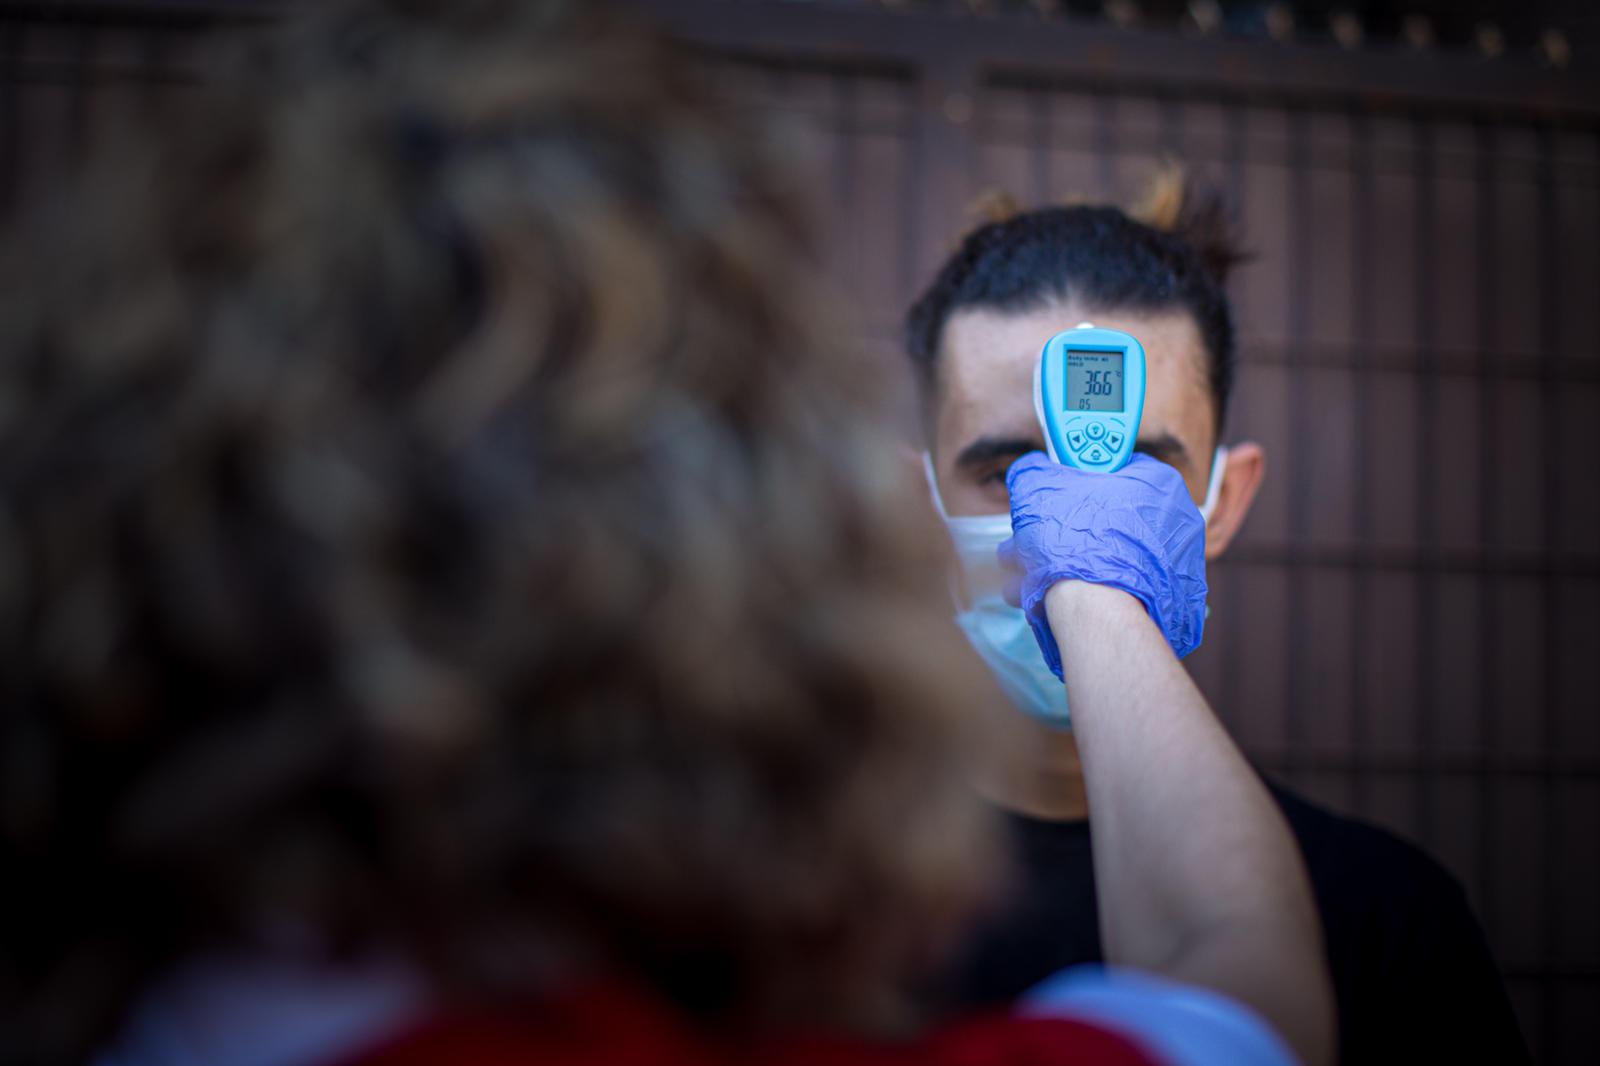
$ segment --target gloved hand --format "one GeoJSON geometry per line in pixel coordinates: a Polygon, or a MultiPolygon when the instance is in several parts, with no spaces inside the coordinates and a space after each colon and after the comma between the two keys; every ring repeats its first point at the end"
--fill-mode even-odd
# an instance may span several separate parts
{"type": "Polygon", "coordinates": [[[1076,579],[1117,588],[1139,598],[1180,659],[1198,647],[1202,638],[1207,593],[1204,552],[1206,526],[1180,475],[1169,465],[1136,452],[1126,466],[1113,473],[1088,473],[1053,461],[1038,451],[1020,457],[1007,472],[1014,535],[999,547],[1000,562],[1021,574],[1015,604],[1025,610],[1046,662],[1059,679],[1062,675],[1059,651],[1046,615],[1044,601],[1049,588],[1061,580],[1076,579]]]}

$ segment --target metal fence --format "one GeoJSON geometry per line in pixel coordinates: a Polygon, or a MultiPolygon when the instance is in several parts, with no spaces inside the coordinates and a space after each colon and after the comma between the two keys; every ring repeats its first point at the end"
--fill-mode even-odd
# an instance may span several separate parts
{"type": "Polygon", "coordinates": [[[1600,537],[1600,250],[1600,90],[1576,77],[1488,69],[1478,60],[1381,56],[1155,36],[996,18],[783,11],[757,4],[674,4],[678,31],[737,61],[727,80],[740,99],[802,125],[841,285],[860,297],[867,341],[894,353],[897,318],[969,219],[963,205],[991,188],[1032,203],[1131,200],[1162,159],[1178,159],[1231,194],[1256,255],[1234,284],[1243,360],[1227,438],[1260,440],[1269,454],[1270,476],[1239,542],[1213,570],[1215,618],[1191,669],[1231,729],[1259,766],[1336,810],[1367,818],[1424,844],[1461,879],[1485,923],[1526,1032],[1541,1062],[1590,1063],[1600,1056],[1600,700],[1588,671],[1600,652],[1600,537]]]}
{"type": "MultiPolygon", "coordinates": [[[[640,6],[698,47],[730,97],[768,117],[812,189],[839,291],[852,294],[865,345],[893,360],[901,312],[968,222],[962,207],[982,189],[1001,188],[1027,202],[1128,199],[1161,158],[1181,159],[1232,194],[1257,257],[1237,277],[1242,366],[1227,438],[1259,440],[1269,452],[1270,474],[1245,533],[1213,572],[1215,616],[1191,668],[1235,735],[1260,766],[1337,810],[1368,818],[1425,844],[1461,879],[1484,921],[1536,1056],[1548,1063],[1591,1063],[1600,1058],[1600,703],[1590,671],[1600,660],[1600,411],[1600,84],[1576,74],[1495,68],[1458,57],[1423,60],[1011,20],[748,1],[666,0],[640,6]]],[[[170,2],[50,5],[0,9],[0,212],[60,178],[86,144],[131,121],[174,115],[208,30],[273,5],[170,2]]]]}

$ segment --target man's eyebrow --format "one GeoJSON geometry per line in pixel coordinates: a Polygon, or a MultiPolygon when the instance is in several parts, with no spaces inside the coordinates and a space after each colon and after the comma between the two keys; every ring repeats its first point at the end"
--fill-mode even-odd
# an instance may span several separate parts
{"type": "Polygon", "coordinates": [[[1000,460],[1013,459],[1028,452],[1042,449],[1040,442],[1026,438],[1000,438],[984,436],[975,440],[962,449],[953,461],[956,467],[970,467],[984,465],[1000,460]]]}
{"type": "Polygon", "coordinates": [[[1163,434],[1147,439],[1141,439],[1136,442],[1134,451],[1146,454],[1158,460],[1174,466],[1184,463],[1190,458],[1188,450],[1180,440],[1170,434],[1163,434]]]}

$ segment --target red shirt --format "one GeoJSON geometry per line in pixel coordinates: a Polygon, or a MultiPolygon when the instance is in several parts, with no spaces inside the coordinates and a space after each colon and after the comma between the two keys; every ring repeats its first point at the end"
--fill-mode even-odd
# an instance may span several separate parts
{"type": "Polygon", "coordinates": [[[340,1066],[529,1066],[534,1063],[567,1066],[731,1066],[737,1062],[773,1066],[1068,1066],[1157,1066],[1156,1062],[1122,1036],[1086,1023],[1062,1019],[1026,1018],[1003,1014],[985,1014],[905,1042],[883,1042],[813,1035],[741,1039],[708,1035],[662,1005],[630,991],[613,987],[588,991],[519,1013],[440,1016],[409,1028],[364,1053],[344,1061],[340,1066]]]}

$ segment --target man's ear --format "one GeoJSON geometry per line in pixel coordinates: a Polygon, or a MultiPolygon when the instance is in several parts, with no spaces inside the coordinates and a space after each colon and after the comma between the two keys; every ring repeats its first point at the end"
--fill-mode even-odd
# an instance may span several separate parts
{"type": "Polygon", "coordinates": [[[1252,505],[1265,473],[1265,452],[1259,444],[1251,441],[1229,446],[1216,505],[1207,527],[1205,556],[1208,561],[1219,557],[1227,548],[1241,527],[1252,505]]]}

